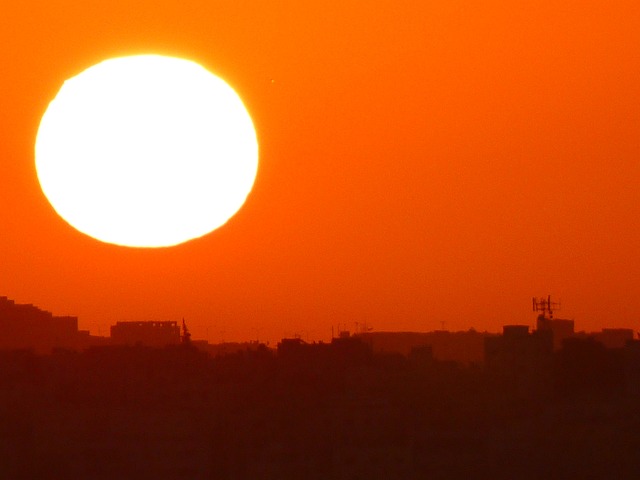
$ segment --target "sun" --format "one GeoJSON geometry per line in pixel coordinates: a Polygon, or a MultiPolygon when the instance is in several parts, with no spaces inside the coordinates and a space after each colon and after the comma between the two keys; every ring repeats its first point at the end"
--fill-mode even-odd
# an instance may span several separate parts
{"type": "Polygon", "coordinates": [[[77,230],[103,242],[132,247],[167,247],[200,237],[220,227],[241,208],[255,181],[258,165],[258,143],[252,120],[241,99],[228,84],[198,64],[184,59],[155,55],[140,55],[110,59],[93,66],[66,81],[43,115],[38,131],[35,148],[36,170],[42,190],[57,213],[77,230]]]}

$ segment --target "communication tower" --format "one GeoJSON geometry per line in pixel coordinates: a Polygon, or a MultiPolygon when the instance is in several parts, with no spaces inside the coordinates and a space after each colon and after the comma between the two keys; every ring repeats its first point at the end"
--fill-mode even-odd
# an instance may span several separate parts
{"type": "Polygon", "coordinates": [[[533,297],[532,301],[533,307],[533,312],[541,312],[541,316],[544,318],[553,319],[553,311],[561,308],[560,302],[552,302],[550,294],[546,298],[542,297],[533,297]]]}

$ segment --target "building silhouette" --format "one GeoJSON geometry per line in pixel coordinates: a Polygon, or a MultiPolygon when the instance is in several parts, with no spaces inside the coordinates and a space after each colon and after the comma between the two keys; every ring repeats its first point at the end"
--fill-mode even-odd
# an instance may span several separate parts
{"type": "Polygon", "coordinates": [[[49,353],[55,348],[76,349],[83,349],[93,345],[106,344],[106,339],[99,337],[91,336],[88,331],[78,330],[78,318],[71,316],[54,316],[51,312],[45,311],[31,304],[17,304],[3,295],[0,299],[0,350],[31,349],[40,354],[49,353]]]}
{"type": "Polygon", "coordinates": [[[603,328],[601,332],[597,332],[593,334],[595,340],[602,343],[607,348],[622,348],[626,346],[626,344],[634,340],[634,332],[632,329],[616,328],[603,328]]]}
{"type": "Polygon", "coordinates": [[[528,325],[504,325],[502,336],[491,337],[485,338],[485,368],[500,387],[498,388],[511,390],[525,396],[546,395],[551,387],[551,378],[553,366],[553,338],[551,332],[542,330],[530,332],[528,325]]]}
{"type": "Polygon", "coordinates": [[[441,361],[453,361],[465,364],[482,363],[484,356],[484,338],[495,336],[495,333],[479,332],[472,329],[467,331],[452,331],[440,330],[429,332],[368,332],[355,334],[373,347],[373,351],[377,353],[397,353],[408,357],[413,349],[426,346],[430,347],[434,359],[441,361]]]}
{"type": "MultiPolygon", "coordinates": [[[[443,479],[640,478],[640,422],[636,407],[640,398],[640,340],[629,340],[629,330],[605,329],[602,333],[616,345],[611,349],[593,335],[574,334],[555,352],[551,329],[532,330],[526,325],[505,325],[501,335],[482,335],[486,364],[437,359],[445,345],[461,346],[476,333],[390,336],[402,348],[416,341],[408,352],[376,351],[370,336],[343,332],[329,343],[308,343],[298,339],[282,339],[276,352],[261,344],[225,344],[225,350],[210,350],[208,344],[180,345],[179,322],[119,322],[113,327],[114,343],[77,351],[55,348],[43,355],[33,351],[0,349],[0,480],[75,478],[138,480],[163,478],[179,480],[210,479],[243,480],[253,478],[324,480],[328,478],[443,479]]],[[[29,306],[17,306],[4,298],[0,315],[1,322],[41,322],[49,346],[60,332],[78,332],[68,338],[82,339],[76,324],[29,306]]]]}
{"type": "Polygon", "coordinates": [[[549,318],[542,314],[537,317],[536,327],[538,331],[550,333],[553,343],[553,347],[556,351],[560,349],[565,339],[573,337],[575,333],[574,328],[574,322],[573,320],[549,318]]]}
{"type": "Polygon", "coordinates": [[[110,328],[112,345],[141,345],[155,347],[161,347],[179,344],[181,339],[180,334],[180,328],[177,321],[120,321],[110,328]]]}

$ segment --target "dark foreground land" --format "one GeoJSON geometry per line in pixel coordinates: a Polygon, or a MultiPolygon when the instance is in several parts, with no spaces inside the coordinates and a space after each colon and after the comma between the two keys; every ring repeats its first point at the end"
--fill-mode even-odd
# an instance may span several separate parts
{"type": "Polygon", "coordinates": [[[0,352],[0,479],[117,479],[121,480],[230,479],[640,479],[640,359],[638,345],[611,351],[592,341],[576,341],[557,353],[498,356],[485,366],[438,362],[418,352],[413,357],[373,354],[365,345],[354,340],[339,347],[295,348],[277,354],[265,348],[214,358],[187,346],[159,349],[136,347],[100,347],[80,353],[60,351],[43,357],[27,352],[0,352]]]}

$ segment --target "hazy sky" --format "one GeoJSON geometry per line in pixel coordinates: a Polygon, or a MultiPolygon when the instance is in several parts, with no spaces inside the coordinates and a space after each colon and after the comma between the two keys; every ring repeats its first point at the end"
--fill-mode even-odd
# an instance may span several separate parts
{"type": "Polygon", "coordinates": [[[4,0],[0,9],[0,294],[62,314],[79,315],[81,327],[103,335],[116,320],[187,320],[195,337],[213,340],[275,339],[296,333],[310,339],[328,339],[333,326],[367,322],[377,330],[431,330],[435,328],[497,330],[505,323],[534,323],[530,297],[549,293],[563,301],[562,317],[575,318],[577,329],[594,330],[606,326],[638,328],[640,317],[640,5],[637,0],[567,1],[406,1],[156,0],[152,1],[4,0]],[[33,146],[40,118],[65,79],[106,58],[139,53],[170,54],[195,60],[227,80],[243,98],[252,115],[260,143],[260,167],[255,187],[244,207],[226,226],[205,237],[170,249],[138,250],[103,244],[76,231],[57,216],[41,192],[35,172],[33,146]]]}

